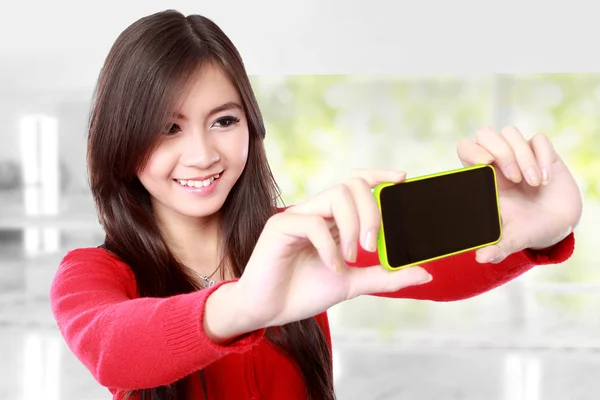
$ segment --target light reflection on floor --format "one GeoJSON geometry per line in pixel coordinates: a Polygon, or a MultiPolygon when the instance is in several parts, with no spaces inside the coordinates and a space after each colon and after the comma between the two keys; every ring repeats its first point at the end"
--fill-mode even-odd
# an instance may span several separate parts
{"type": "MultiPolygon", "coordinates": [[[[387,349],[376,344],[367,345],[351,339],[343,340],[336,334],[335,370],[337,390],[340,400],[361,399],[400,399],[527,400],[574,400],[595,399],[600,387],[597,377],[600,373],[600,357],[596,352],[582,351],[561,352],[494,349],[469,349],[417,346],[413,348],[387,349]]],[[[8,400],[73,400],[77,399],[96,400],[110,400],[110,394],[93,380],[88,372],[70,352],[53,326],[46,307],[40,301],[25,307],[21,305],[11,313],[5,307],[1,309],[0,337],[0,398],[8,400]]]]}
{"type": "Polygon", "coordinates": [[[111,398],[110,394],[96,383],[78,361],[69,351],[56,331],[52,329],[26,328],[12,328],[3,326],[0,331],[2,362],[2,375],[0,379],[0,398],[8,400],[59,400],[82,399],[99,400],[111,398]]]}
{"type": "Polygon", "coordinates": [[[25,400],[44,398],[50,400],[59,400],[60,386],[59,375],[61,370],[60,359],[60,339],[53,335],[43,335],[33,332],[27,332],[24,338],[23,350],[23,355],[22,386],[24,391],[23,398],[25,400]],[[37,382],[37,385],[29,385],[28,382],[37,382]]]}
{"type": "MultiPolygon", "coordinates": [[[[540,313],[528,334],[511,332],[501,311],[501,301],[496,315],[487,314],[485,319],[469,317],[470,327],[465,320],[456,325],[463,330],[450,331],[446,323],[438,323],[437,329],[429,328],[424,332],[410,331],[392,345],[375,337],[361,336],[341,326],[344,313],[334,310],[331,317],[334,342],[335,381],[339,400],[366,399],[393,400],[446,399],[471,400],[592,400],[600,390],[600,321],[592,309],[577,319],[568,313],[569,320],[551,313],[540,313]],[[555,343],[554,349],[543,349],[555,343]],[[463,345],[469,341],[477,345],[463,345]]],[[[90,374],[68,349],[56,328],[47,299],[47,286],[61,256],[52,254],[26,259],[15,256],[0,261],[0,272],[6,274],[17,271],[15,278],[6,280],[12,289],[0,288],[0,400],[111,400],[110,393],[94,381],[90,374]],[[14,290],[22,283],[25,289],[14,290]]],[[[435,308],[452,320],[453,305],[441,304],[435,308]]],[[[362,309],[354,303],[351,312],[365,312],[372,303],[363,301],[362,309]]],[[[473,304],[484,304],[497,295],[478,298],[473,304]]]]}

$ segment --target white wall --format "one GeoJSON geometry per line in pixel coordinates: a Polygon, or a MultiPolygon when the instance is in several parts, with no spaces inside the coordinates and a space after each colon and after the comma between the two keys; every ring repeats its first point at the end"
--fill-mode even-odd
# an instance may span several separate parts
{"type": "Polygon", "coordinates": [[[540,1],[415,0],[411,1],[376,0],[306,0],[284,1],[269,0],[207,1],[189,0],[129,2],[113,0],[90,2],[68,0],[40,1],[17,1],[3,6],[0,15],[0,92],[11,87],[47,88],[87,88],[92,85],[105,55],[116,37],[125,27],[140,17],[167,8],[174,8],[186,13],[200,13],[216,21],[238,46],[251,74],[334,73],[456,73],[467,72],[592,72],[600,69],[597,39],[600,35],[595,2],[582,0],[540,1]]]}
{"type": "MultiPolygon", "coordinates": [[[[600,31],[593,3],[579,0],[554,2],[507,0],[491,2],[473,0],[437,1],[430,0],[412,1],[374,0],[367,1],[319,0],[278,1],[274,0],[203,1],[191,0],[128,2],[113,0],[90,2],[68,0],[38,1],[13,2],[3,7],[0,14],[0,160],[13,159],[19,154],[15,134],[20,113],[38,111],[60,114],[72,106],[78,109],[70,115],[84,115],[101,65],[116,36],[128,25],[142,16],[168,8],[178,9],[185,13],[200,13],[216,21],[239,48],[250,74],[298,74],[391,73],[396,74],[534,72],[551,72],[600,71],[599,43],[600,31]]],[[[85,121],[80,121],[60,132],[62,137],[69,136],[69,143],[61,142],[61,152],[71,155],[69,148],[80,145],[85,121]]],[[[83,163],[79,156],[68,160],[74,167],[83,163]]],[[[77,167],[75,174],[84,171],[77,167]]]]}

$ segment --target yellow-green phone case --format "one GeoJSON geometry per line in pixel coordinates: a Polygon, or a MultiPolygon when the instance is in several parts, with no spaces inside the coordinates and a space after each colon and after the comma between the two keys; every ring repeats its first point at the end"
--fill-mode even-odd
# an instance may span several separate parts
{"type": "Polygon", "coordinates": [[[498,205],[498,216],[500,233],[498,239],[492,242],[483,244],[472,248],[462,250],[409,264],[396,267],[390,266],[388,262],[381,207],[380,194],[385,187],[394,185],[397,183],[383,183],[376,186],[373,191],[380,213],[381,219],[381,223],[377,240],[378,255],[381,265],[388,270],[397,270],[426,263],[451,256],[478,249],[498,243],[502,237],[502,227],[499,204],[497,184],[497,178],[495,170],[491,165],[483,164],[451,170],[439,173],[431,174],[405,180],[400,184],[437,177],[440,176],[464,172],[470,170],[481,168],[491,168],[493,172],[496,197],[496,201],[498,205]]]}

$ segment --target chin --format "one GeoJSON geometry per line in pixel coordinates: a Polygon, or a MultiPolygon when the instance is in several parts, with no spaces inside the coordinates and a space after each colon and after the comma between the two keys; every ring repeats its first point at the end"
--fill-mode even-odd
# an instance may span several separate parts
{"type": "Polygon", "coordinates": [[[181,214],[189,217],[198,218],[202,218],[209,217],[219,212],[223,205],[223,200],[218,202],[211,202],[211,204],[199,204],[194,207],[194,205],[187,204],[177,208],[177,211],[181,214]]]}
{"type": "Polygon", "coordinates": [[[212,210],[194,211],[190,211],[181,213],[187,217],[194,218],[208,218],[213,216],[218,213],[220,209],[215,209],[214,211],[212,210]]]}

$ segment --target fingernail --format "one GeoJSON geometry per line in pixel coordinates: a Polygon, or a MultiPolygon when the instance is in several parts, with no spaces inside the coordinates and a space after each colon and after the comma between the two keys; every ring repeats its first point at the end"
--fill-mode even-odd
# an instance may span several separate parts
{"type": "Polygon", "coordinates": [[[395,175],[395,180],[396,182],[400,181],[404,179],[406,175],[406,172],[402,171],[397,171],[395,175]]]}
{"type": "Polygon", "coordinates": [[[512,163],[508,165],[507,165],[504,170],[504,175],[509,179],[518,184],[521,180],[521,178],[518,167],[517,167],[516,163],[512,163]]]}
{"type": "Polygon", "coordinates": [[[332,258],[330,265],[332,270],[333,270],[337,273],[339,273],[340,265],[338,258],[337,257],[333,259],[332,258]]]}
{"type": "Polygon", "coordinates": [[[527,169],[526,174],[527,180],[530,185],[535,186],[539,185],[540,181],[539,175],[538,174],[536,168],[532,167],[531,167],[527,169]]]}
{"type": "Polygon", "coordinates": [[[341,261],[336,257],[337,258],[333,259],[331,264],[333,268],[332,268],[335,272],[336,274],[340,274],[341,272],[341,261]]]}
{"type": "Polygon", "coordinates": [[[338,274],[342,274],[344,270],[345,264],[342,259],[338,259],[338,261],[336,264],[336,273],[338,274]]]}
{"type": "Polygon", "coordinates": [[[365,250],[370,251],[368,252],[373,252],[377,250],[377,239],[376,234],[372,231],[370,231],[366,234],[364,246],[365,250]]]}
{"type": "Polygon", "coordinates": [[[480,158],[476,163],[476,165],[488,165],[493,163],[493,159],[487,158],[480,158]]]}
{"type": "Polygon", "coordinates": [[[487,262],[491,263],[496,264],[502,261],[502,256],[497,256],[492,258],[487,262]]]}
{"type": "Polygon", "coordinates": [[[428,273],[423,279],[418,282],[418,284],[423,284],[431,282],[433,278],[431,274],[428,273]]]}
{"type": "Polygon", "coordinates": [[[546,168],[542,168],[541,170],[542,178],[542,183],[543,185],[547,185],[549,181],[549,178],[548,171],[546,168]]]}
{"type": "Polygon", "coordinates": [[[356,262],[357,254],[357,243],[355,242],[353,242],[350,247],[347,258],[348,261],[352,263],[356,262]]]}

